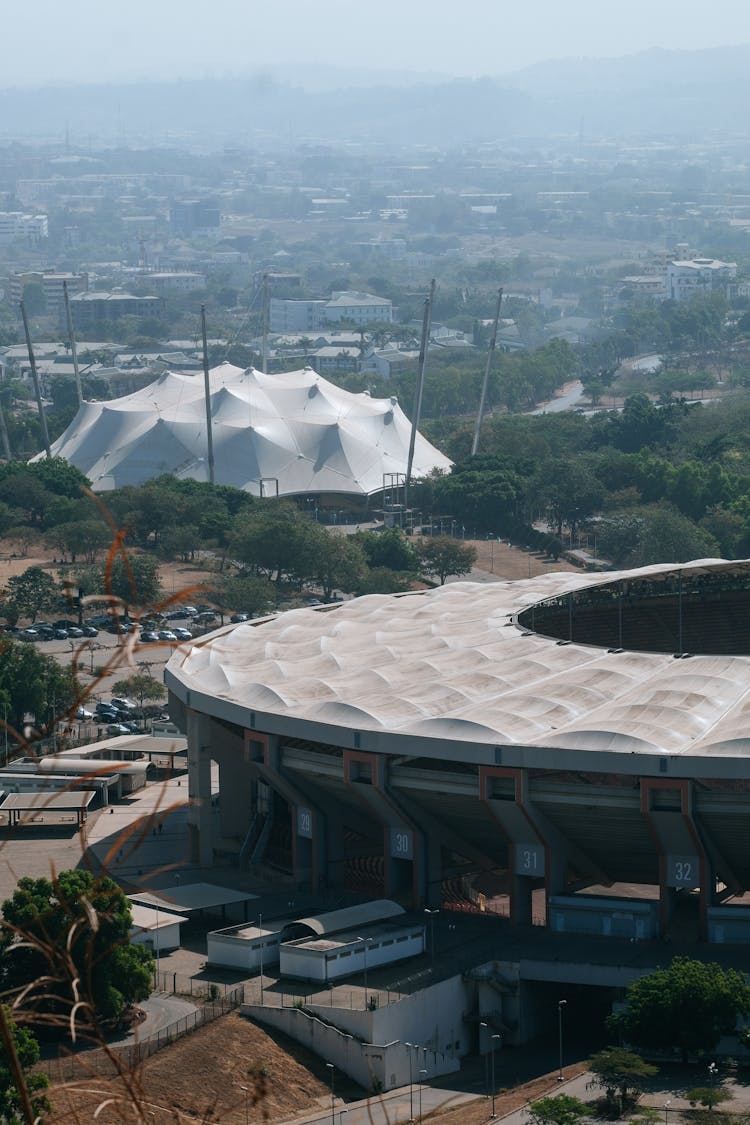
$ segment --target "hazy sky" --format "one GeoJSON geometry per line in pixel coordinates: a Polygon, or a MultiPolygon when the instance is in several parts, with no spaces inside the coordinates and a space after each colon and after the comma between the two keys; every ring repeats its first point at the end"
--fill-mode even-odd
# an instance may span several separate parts
{"type": "Polygon", "coordinates": [[[109,78],[217,76],[291,62],[313,69],[317,63],[383,69],[428,71],[461,76],[505,73],[539,60],[573,56],[613,56],[655,47],[688,49],[750,42],[750,0],[515,0],[311,0],[28,0],[13,3],[0,77],[0,86],[63,80],[97,81],[109,78]]]}

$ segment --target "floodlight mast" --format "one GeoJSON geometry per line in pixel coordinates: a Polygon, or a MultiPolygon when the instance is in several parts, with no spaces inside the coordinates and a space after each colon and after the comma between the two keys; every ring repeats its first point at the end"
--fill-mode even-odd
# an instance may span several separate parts
{"type": "Polygon", "coordinates": [[[215,469],[213,443],[209,369],[206,322],[205,305],[201,305],[201,320],[205,401],[207,444],[207,453],[209,473],[209,480],[211,484],[215,484],[215,469]]]}
{"type": "Polygon", "coordinates": [[[417,377],[412,414],[412,421],[404,491],[405,506],[408,507],[416,439],[420,422],[423,388],[430,333],[432,310],[436,285],[434,277],[430,286],[429,294],[425,301],[417,377]]]}
{"type": "Polygon", "coordinates": [[[46,417],[44,412],[38,376],[33,348],[29,329],[25,303],[21,299],[20,306],[33,382],[43,442],[47,458],[51,458],[51,452],[46,417]]]}
{"type": "Polygon", "coordinates": [[[481,428],[485,409],[489,378],[496,345],[501,305],[503,294],[503,288],[499,288],[492,335],[489,344],[486,364],[481,391],[480,400],[470,456],[476,455],[479,444],[481,428]]]}
{"type": "Polygon", "coordinates": [[[67,281],[63,280],[63,295],[65,307],[67,327],[73,365],[77,398],[79,408],[83,403],[82,389],[78,362],[77,345],[73,325],[67,281]]]}

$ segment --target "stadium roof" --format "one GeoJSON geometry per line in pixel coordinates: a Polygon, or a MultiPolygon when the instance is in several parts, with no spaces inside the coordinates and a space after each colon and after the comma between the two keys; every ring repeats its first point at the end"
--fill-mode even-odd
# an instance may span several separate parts
{"type": "MultiPolygon", "coordinates": [[[[411,425],[395,399],[375,399],[365,393],[355,394],[340,389],[309,368],[277,375],[223,364],[210,371],[210,395],[216,481],[260,495],[278,495],[317,494],[347,494],[365,497],[384,489],[384,475],[406,472],[411,425]]],[[[209,480],[203,376],[167,372],[143,390],[115,400],[83,404],[66,430],[52,446],[52,454],[67,459],[87,476],[96,492],[142,483],[163,473],[204,481],[209,480]]],[[[418,434],[412,476],[425,477],[433,468],[450,469],[450,461],[418,434]]]]}
{"type": "Polygon", "coordinates": [[[419,594],[366,596],[333,607],[307,608],[221,630],[175,652],[167,667],[167,686],[192,707],[257,729],[352,746],[352,731],[361,732],[362,747],[390,752],[495,761],[498,748],[520,748],[507,760],[529,765],[567,757],[562,751],[608,752],[627,770],[644,755],[701,757],[709,766],[712,758],[750,758],[750,656],[699,655],[676,661],[671,653],[612,650],[552,638],[517,627],[515,616],[529,605],[587,587],[624,580],[726,571],[747,576],[749,564],[704,560],[694,563],[597,574],[558,572],[520,581],[485,584],[457,582],[419,594]]]}

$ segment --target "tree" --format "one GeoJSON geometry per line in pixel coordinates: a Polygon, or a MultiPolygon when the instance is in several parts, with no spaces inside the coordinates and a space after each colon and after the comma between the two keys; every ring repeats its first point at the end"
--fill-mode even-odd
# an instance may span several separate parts
{"type": "MultiPolygon", "coordinates": [[[[49,1113],[52,1107],[44,1092],[50,1085],[49,1077],[43,1073],[30,1074],[29,1070],[39,1061],[40,1055],[39,1045],[32,1032],[25,1028],[18,1027],[11,1017],[10,1010],[3,1004],[3,1015],[10,1034],[18,1064],[23,1072],[24,1083],[28,1092],[34,1112],[39,1118],[44,1113],[49,1113]]],[[[18,1089],[8,1053],[4,1044],[0,1043],[0,1120],[7,1125],[20,1125],[25,1120],[22,1108],[21,1096],[18,1089]]]]}
{"type": "Polygon", "coordinates": [[[703,1087],[697,1087],[690,1090],[685,1094],[686,1099],[692,1104],[698,1103],[702,1106],[710,1110],[716,1109],[715,1107],[733,1099],[734,1094],[720,1083],[719,1084],[703,1087]]]}
{"type": "Polygon", "coordinates": [[[368,566],[372,568],[387,568],[391,570],[413,573],[417,568],[417,558],[414,546],[399,528],[391,527],[378,532],[360,532],[354,537],[363,551],[368,566]]]}
{"type": "Polygon", "coordinates": [[[19,731],[23,730],[26,713],[31,714],[39,724],[49,722],[54,715],[65,714],[77,698],[71,670],[59,664],[56,660],[37,651],[32,645],[3,638],[0,641],[0,692],[5,693],[9,702],[7,715],[9,724],[19,731]]]}
{"type": "Polygon", "coordinates": [[[124,605],[126,615],[132,607],[146,609],[158,602],[161,595],[158,560],[149,555],[139,554],[129,554],[126,559],[119,553],[114,559],[103,566],[95,566],[84,569],[78,575],[79,586],[84,589],[87,596],[95,595],[110,596],[120,599],[124,605]]]}
{"type": "Polygon", "coordinates": [[[86,1006],[75,1014],[81,1025],[92,1031],[98,1018],[110,1019],[119,1017],[126,1006],[146,998],[151,991],[152,954],[143,946],[130,943],[132,917],[127,897],[109,876],[97,877],[85,870],[67,870],[54,879],[22,877],[11,898],[3,902],[0,943],[3,954],[0,970],[4,987],[13,995],[25,990],[23,1004],[54,1025],[67,1028],[77,998],[86,1006]]]}
{"type": "Polygon", "coordinates": [[[339,588],[347,592],[356,589],[366,568],[364,554],[359,544],[346,535],[324,532],[313,562],[313,576],[320,585],[325,600],[330,600],[334,589],[339,588]]]}
{"type": "Polygon", "coordinates": [[[212,599],[224,612],[243,612],[253,615],[266,614],[274,605],[276,600],[274,586],[265,578],[243,574],[229,575],[222,578],[212,590],[212,599]]]}
{"type": "Polygon", "coordinates": [[[449,575],[461,576],[470,572],[476,560],[477,553],[474,547],[448,537],[436,537],[423,540],[420,550],[420,563],[425,573],[436,576],[442,586],[449,575]]]}
{"type": "Polygon", "coordinates": [[[555,1096],[549,1096],[532,1103],[527,1111],[532,1122],[536,1125],[577,1125],[582,1119],[590,1114],[589,1107],[579,1099],[573,1096],[565,1094],[560,1094],[555,1096]]]}
{"type": "Polygon", "coordinates": [[[143,709],[145,702],[156,702],[162,699],[166,693],[166,689],[162,682],[145,673],[137,673],[113,683],[112,692],[113,696],[137,699],[139,709],[143,709]]]}
{"type": "Polygon", "coordinates": [[[7,598],[16,605],[22,615],[34,620],[43,612],[53,608],[60,596],[60,590],[52,577],[39,567],[31,566],[19,575],[9,577],[7,585],[7,598]]]}
{"type": "Polygon", "coordinates": [[[644,1080],[658,1073],[658,1068],[647,1062],[634,1052],[624,1047],[611,1047],[597,1053],[591,1058],[589,1068],[594,1076],[591,1084],[604,1090],[609,1109],[621,1112],[627,1103],[636,1101],[642,1090],[644,1080]]]}
{"type": "Polygon", "coordinates": [[[628,985],[625,1008],[608,1019],[608,1027],[637,1047],[667,1051],[677,1049],[685,1062],[690,1053],[713,1050],[722,1036],[736,1034],[737,1018],[750,1012],[750,989],[743,974],[733,969],[724,969],[716,963],[708,963],[677,956],[666,969],[659,969],[640,978],[628,985]]]}

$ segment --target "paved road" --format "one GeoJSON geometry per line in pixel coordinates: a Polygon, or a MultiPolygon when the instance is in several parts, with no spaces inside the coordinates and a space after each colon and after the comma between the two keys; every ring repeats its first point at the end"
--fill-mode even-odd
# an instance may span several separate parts
{"type": "MultiPolygon", "coordinates": [[[[415,1083],[411,1090],[408,1086],[373,1099],[345,1104],[336,1099],[333,1117],[329,1106],[325,1112],[294,1118],[285,1125],[341,1125],[394,1125],[420,1119],[420,1087],[415,1083]]],[[[482,1096],[476,1091],[459,1090],[425,1085],[421,1087],[421,1109],[423,1115],[477,1101],[482,1096]]],[[[585,1074],[560,1084],[559,1089],[582,1099],[590,1098],[591,1092],[586,1089],[591,1074],[585,1074]]],[[[503,1119],[509,1125],[529,1125],[525,1107],[506,1115],[503,1119]]],[[[489,1099],[481,1099],[486,1101],[488,1120],[491,1108],[489,1099]]]]}
{"type": "Polygon", "coordinates": [[[576,380],[573,384],[569,384],[562,394],[558,395],[550,401],[529,412],[533,415],[538,415],[548,413],[555,413],[575,409],[583,396],[583,388],[580,381],[576,380]]]}
{"type": "Polygon", "coordinates": [[[192,1015],[197,1009],[197,1005],[187,1000],[162,994],[155,994],[141,1003],[140,1007],[146,1012],[146,1019],[126,1036],[119,1040],[108,1045],[113,1046],[128,1046],[136,1040],[142,1041],[159,1031],[176,1022],[184,1017],[192,1015]]]}

